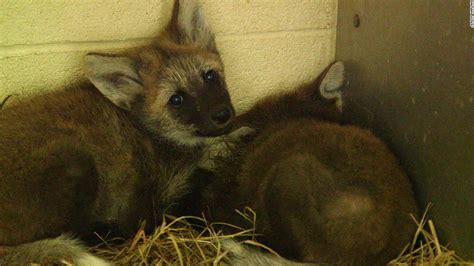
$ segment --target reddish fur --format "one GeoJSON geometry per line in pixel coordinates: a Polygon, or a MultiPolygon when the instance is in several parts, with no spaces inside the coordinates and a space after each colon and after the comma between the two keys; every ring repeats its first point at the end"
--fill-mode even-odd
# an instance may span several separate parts
{"type": "Polygon", "coordinates": [[[171,25],[177,22],[179,4],[175,4],[174,16],[167,28],[152,44],[130,50],[119,56],[89,55],[86,71],[90,81],[100,85],[96,89],[89,81],[72,85],[64,89],[27,99],[0,111],[0,245],[12,246],[59,235],[63,233],[90,234],[94,223],[116,224],[123,233],[131,233],[138,227],[141,220],[146,220],[149,229],[161,220],[162,212],[187,192],[187,173],[194,170],[202,154],[203,137],[197,133],[219,135],[228,130],[233,113],[229,113],[227,121],[217,124],[210,120],[220,106],[232,108],[226,86],[220,56],[215,48],[209,49],[215,44],[212,35],[200,20],[199,25],[185,24],[190,35],[201,34],[205,29],[209,36],[203,36],[203,43],[183,35],[175,31],[184,25],[171,25]],[[171,94],[186,93],[188,105],[172,106],[168,105],[171,94]],[[210,70],[218,72],[220,76],[214,82],[203,79],[203,72],[210,70]],[[179,137],[184,135],[191,139],[187,142],[179,137]],[[193,107],[204,110],[194,112],[193,107]]]}
{"type": "Polygon", "coordinates": [[[103,213],[108,206],[107,200],[113,199],[130,205],[130,210],[125,211],[120,224],[126,232],[137,228],[140,219],[147,219],[151,225],[153,221],[153,189],[160,174],[158,165],[169,164],[186,166],[197,159],[198,152],[182,147],[177,148],[163,141],[158,148],[145,132],[137,130],[136,122],[123,111],[114,106],[104,98],[91,86],[83,85],[52,93],[15,105],[0,112],[0,201],[0,243],[9,245],[27,242],[56,235],[67,231],[81,232],[103,213]],[[98,180],[106,181],[108,184],[97,184],[98,180]],[[108,178],[98,178],[99,174],[108,178]]]}
{"type": "Polygon", "coordinates": [[[268,125],[297,118],[309,118],[327,121],[332,121],[336,122],[341,120],[341,116],[335,105],[335,100],[327,100],[321,97],[319,93],[319,86],[324,76],[328,71],[332,64],[331,64],[313,81],[307,84],[302,85],[296,90],[276,95],[272,95],[264,98],[258,102],[249,110],[243,114],[237,117],[233,128],[238,128],[241,126],[247,125],[257,130],[264,128],[268,125]]]}
{"type": "Polygon", "coordinates": [[[256,138],[249,143],[239,145],[230,156],[219,163],[215,177],[205,191],[203,208],[209,210],[213,221],[224,221],[246,226],[234,211],[249,206],[257,212],[257,234],[262,234],[258,239],[288,258],[315,263],[353,263],[361,265],[376,265],[387,262],[397,254],[409,240],[414,229],[409,217],[409,213],[418,214],[409,180],[400,167],[398,161],[385,145],[369,131],[352,126],[339,125],[335,106],[318,97],[300,97],[300,95],[311,95],[310,91],[316,92],[323,73],[313,84],[301,87],[294,92],[264,99],[247,113],[236,119],[241,123],[259,128],[256,138]]]}

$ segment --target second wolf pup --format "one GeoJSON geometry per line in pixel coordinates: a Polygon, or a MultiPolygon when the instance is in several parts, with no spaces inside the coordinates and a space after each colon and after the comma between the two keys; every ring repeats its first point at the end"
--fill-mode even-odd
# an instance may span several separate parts
{"type": "MultiPolygon", "coordinates": [[[[236,118],[236,124],[249,126],[258,130],[255,138],[248,143],[238,143],[217,160],[213,178],[204,190],[201,210],[210,214],[211,221],[226,222],[244,227],[249,226],[234,212],[250,206],[256,213],[256,227],[257,239],[287,258],[299,261],[315,263],[370,265],[383,265],[396,256],[409,241],[414,229],[409,214],[418,214],[409,180],[399,165],[398,161],[384,143],[367,130],[339,123],[338,110],[341,105],[340,98],[327,92],[335,92],[343,83],[343,64],[338,62],[329,67],[313,82],[288,93],[264,98],[246,113],[236,118]]],[[[241,265],[255,265],[264,261],[270,265],[289,264],[280,259],[261,253],[252,253],[243,248],[238,248],[243,254],[234,254],[241,259],[241,265]]]]}

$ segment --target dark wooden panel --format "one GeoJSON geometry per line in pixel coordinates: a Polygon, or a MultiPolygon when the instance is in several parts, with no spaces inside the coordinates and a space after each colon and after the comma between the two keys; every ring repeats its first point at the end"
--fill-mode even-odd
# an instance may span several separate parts
{"type": "Polygon", "coordinates": [[[371,128],[387,141],[400,158],[414,182],[420,206],[424,208],[429,201],[435,203],[431,214],[443,239],[464,255],[474,260],[474,29],[469,28],[469,0],[419,0],[415,1],[339,0],[336,58],[346,62],[349,83],[345,92],[346,114],[352,121],[371,128]],[[356,13],[360,18],[360,27],[356,28],[353,21],[356,13]]]}

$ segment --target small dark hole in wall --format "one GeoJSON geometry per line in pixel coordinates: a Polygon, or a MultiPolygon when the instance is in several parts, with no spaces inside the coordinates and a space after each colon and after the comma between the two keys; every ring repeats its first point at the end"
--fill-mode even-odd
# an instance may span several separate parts
{"type": "Polygon", "coordinates": [[[360,26],[360,16],[357,14],[356,13],[353,17],[353,24],[355,28],[359,28],[360,26]]]}

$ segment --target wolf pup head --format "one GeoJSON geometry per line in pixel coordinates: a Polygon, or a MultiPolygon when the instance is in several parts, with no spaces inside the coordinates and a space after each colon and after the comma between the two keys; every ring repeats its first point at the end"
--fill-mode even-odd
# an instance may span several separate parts
{"type": "Polygon", "coordinates": [[[216,46],[213,34],[204,20],[200,6],[195,0],[177,0],[174,5],[172,17],[165,29],[149,44],[138,49],[130,51],[127,56],[119,56],[95,54],[87,54],[85,60],[85,71],[88,78],[104,96],[117,106],[129,112],[140,120],[146,129],[158,137],[165,138],[180,144],[192,146],[201,144],[206,137],[222,135],[230,129],[230,123],[234,115],[234,109],[231,103],[224,76],[224,67],[216,46]]]}

